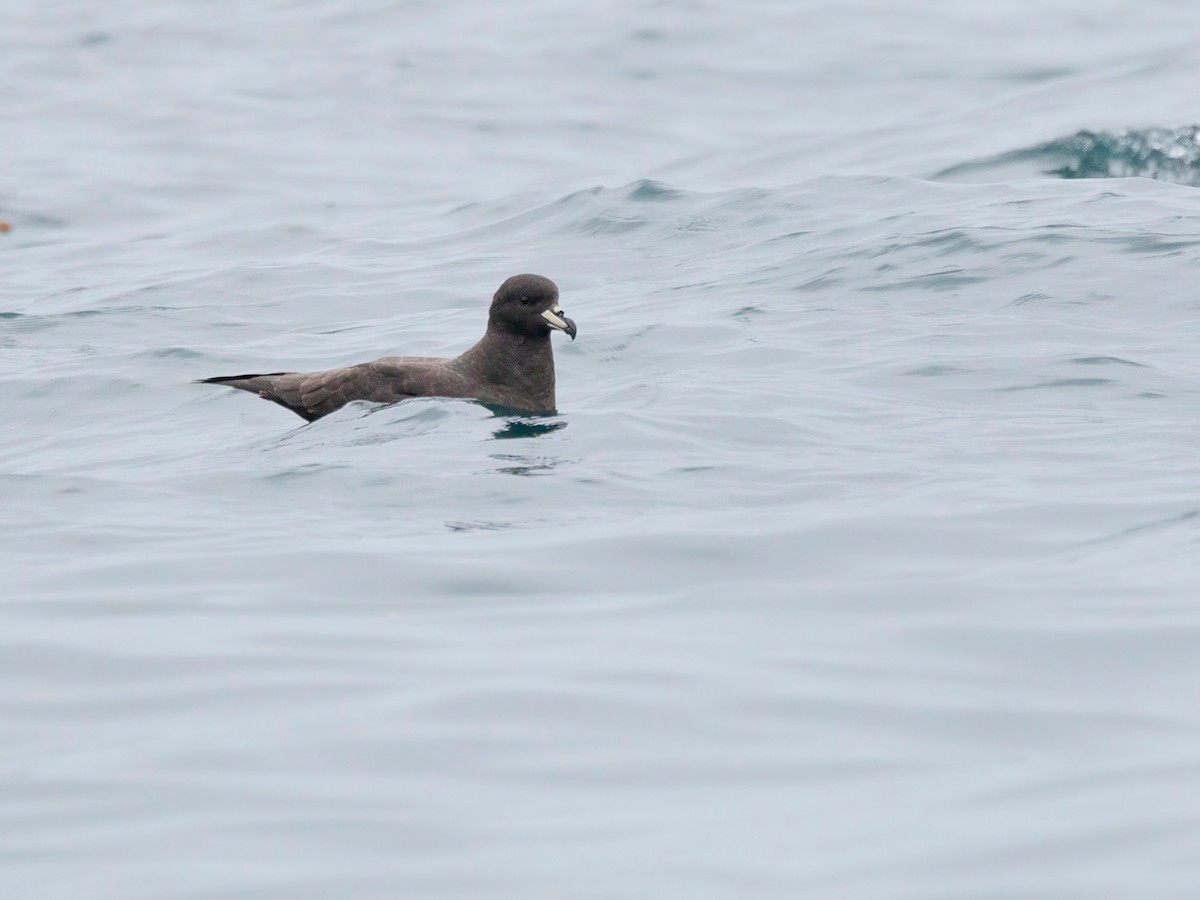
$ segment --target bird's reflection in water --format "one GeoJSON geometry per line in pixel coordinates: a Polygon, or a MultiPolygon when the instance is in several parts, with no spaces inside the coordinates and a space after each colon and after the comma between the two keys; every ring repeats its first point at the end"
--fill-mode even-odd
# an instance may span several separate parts
{"type": "Polygon", "coordinates": [[[561,460],[541,457],[496,454],[490,458],[506,464],[498,467],[495,471],[507,474],[523,476],[535,476],[551,474],[556,467],[560,464],[561,460]]]}
{"type": "Polygon", "coordinates": [[[538,437],[564,428],[568,424],[564,421],[539,421],[535,419],[525,418],[518,419],[508,418],[503,427],[493,433],[493,437],[497,439],[514,439],[538,437]]]}
{"type": "MultiPolygon", "coordinates": [[[[493,432],[493,439],[525,439],[541,437],[564,428],[567,423],[561,420],[555,420],[548,417],[525,417],[515,418],[510,416],[505,419],[504,426],[493,432]]],[[[491,458],[504,464],[495,470],[507,474],[525,476],[549,475],[561,462],[560,458],[528,454],[493,454],[491,458]]]]}

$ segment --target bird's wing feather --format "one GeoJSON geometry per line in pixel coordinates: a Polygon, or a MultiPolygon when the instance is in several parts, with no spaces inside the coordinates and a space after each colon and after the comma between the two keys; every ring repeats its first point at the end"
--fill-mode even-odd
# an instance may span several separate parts
{"type": "Polygon", "coordinates": [[[452,360],[427,357],[386,357],[369,363],[308,373],[299,372],[233,376],[204,379],[206,383],[216,383],[252,392],[285,407],[310,421],[332,413],[348,403],[358,400],[382,403],[393,403],[407,398],[420,396],[469,397],[472,393],[470,382],[454,365],[452,360]]]}

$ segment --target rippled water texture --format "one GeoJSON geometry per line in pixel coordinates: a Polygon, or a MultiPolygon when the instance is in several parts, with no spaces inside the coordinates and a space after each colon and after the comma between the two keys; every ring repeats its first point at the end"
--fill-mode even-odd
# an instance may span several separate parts
{"type": "Polygon", "coordinates": [[[1198,390],[1200,226],[1193,130],[1200,7],[1171,2],[743,3],[630,0],[613,5],[335,2],[86,4],[65,0],[6,17],[3,173],[0,182],[0,392],[0,897],[64,900],[478,898],[1194,898],[1200,890],[1198,390]],[[556,341],[559,415],[520,419],[459,400],[348,407],[310,425],[269,402],[191,380],[229,372],[330,367],[389,354],[454,355],[478,338],[494,287],[521,270],[555,278],[580,338],[556,341]]]}
{"type": "Polygon", "coordinates": [[[1083,131],[1072,136],[1025,149],[1009,152],[990,159],[973,161],[953,167],[942,173],[942,177],[952,179],[968,177],[973,180],[995,181],[1015,175],[1021,167],[1032,165],[1040,168],[1040,173],[1067,178],[1097,178],[1146,177],[1192,185],[1200,184],[1200,145],[1196,126],[1172,129],[1154,128],[1142,131],[1128,130],[1114,134],[1083,131]]]}

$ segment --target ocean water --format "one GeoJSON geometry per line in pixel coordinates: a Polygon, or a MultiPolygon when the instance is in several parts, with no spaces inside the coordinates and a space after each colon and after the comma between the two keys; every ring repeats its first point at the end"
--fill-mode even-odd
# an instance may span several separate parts
{"type": "Polygon", "coordinates": [[[66,900],[489,898],[1193,898],[1200,894],[1200,420],[1200,207],[1196,96],[1200,6],[1168,0],[918,3],[626,0],[605,4],[279,0],[260,4],[57,0],[4,11],[0,266],[0,897],[66,900]],[[555,278],[580,338],[556,342],[559,415],[509,418],[461,400],[350,407],[310,425],[253,396],[189,382],[238,371],[322,368],[391,354],[454,355],[479,337],[492,290],[523,270],[555,278]]]}

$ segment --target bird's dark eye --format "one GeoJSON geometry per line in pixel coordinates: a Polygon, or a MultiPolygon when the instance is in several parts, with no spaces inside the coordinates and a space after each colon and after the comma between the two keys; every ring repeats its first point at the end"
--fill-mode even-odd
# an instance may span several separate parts
{"type": "Polygon", "coordinates": [[[520,301],[523,306],[528,306],[531,302],[530,298],[526,297],[522,297],[520,301]]]}

